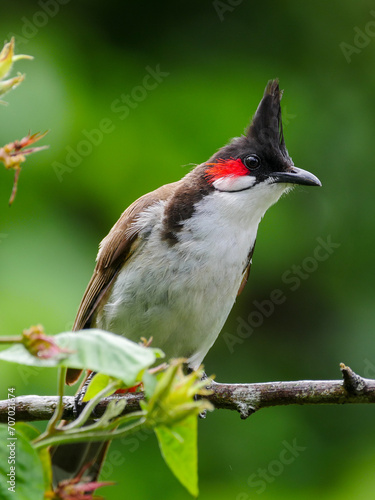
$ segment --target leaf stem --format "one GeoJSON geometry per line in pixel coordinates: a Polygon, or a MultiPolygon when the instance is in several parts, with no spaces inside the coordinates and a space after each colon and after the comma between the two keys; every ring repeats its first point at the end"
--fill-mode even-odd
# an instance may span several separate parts
{"type": "Polygon", "coordinates": [[[57,425],[61,418],[63,413],[64,407],[63,400],[65,383],[65,379],[67,368],[65,367],[59,367],[58,374],[58,402],[56,406],[55,411],[52,417],[49,421],[46,428],[45,432],[38,437],[38,441],[42,440],[51,435],[55,434],[57,430],[57,425]]]}
{"type": "Polygon", "coordinates": [[[46,447],[77,442],[87,442],[118,439],[129,435],[130,434],[134,433],[148,425],[146,422],[146,417],[144,416],[133,424],[128,426],[124,430],[124,428],[109,432],[107,429],[111,429],[111,424],[105,430],[92,432],[90,427],[81,429],[73,433],[66,432],[50,436],[42,440],[38,439],[33,441],[33,445],[36,450],[46,447]]]}
{"type": "Polygon", "coordinates": [[[21,336],[2,336],[0,339],[0,344],[7,343],[22,343],[23,341],[23,337],[21,336]]]}
{"type": "Polygon", "coordinates": [[[68,425],[64,426],[64,431],[69,431],[75,428],[81,427],[88,419],[97,404],[110,392],[111,392],[121,385],[118,380],[116,380],[107,385],[107,386],[93,397],[86,405],[82,411],[78,418],[68,425]]]}

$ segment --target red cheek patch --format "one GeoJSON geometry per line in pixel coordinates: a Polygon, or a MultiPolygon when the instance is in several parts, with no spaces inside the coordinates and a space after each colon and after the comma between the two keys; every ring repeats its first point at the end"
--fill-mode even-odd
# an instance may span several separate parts
{"type": "Polygon", "coordinates": [[[248,175],[249,171],[245,166],[240,159],[228,158],[230,159],[220,159],[214,163],[207,163],[208,167],[205,172],[205,176],[208,182],[211,184],[217,180],[224,177],[238,177],[248,175]]]}

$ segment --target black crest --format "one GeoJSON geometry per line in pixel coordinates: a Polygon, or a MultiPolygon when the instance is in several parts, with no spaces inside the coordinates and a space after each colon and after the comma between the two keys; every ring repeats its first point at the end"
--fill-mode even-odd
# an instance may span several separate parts
{"type": "Polygon", "coordinates": [[[258,107],[250,125],[247,131],[247,137],[255,139],[261,144],[270,145],[274,147],[278,146],[283,156],[288,156],[288,155],[285,145],[282,125],[281,108],[280,103],[283,92],[279,88],[279,81],[277,79],[269,81],[265,89],[264,95],[258,107]]]}

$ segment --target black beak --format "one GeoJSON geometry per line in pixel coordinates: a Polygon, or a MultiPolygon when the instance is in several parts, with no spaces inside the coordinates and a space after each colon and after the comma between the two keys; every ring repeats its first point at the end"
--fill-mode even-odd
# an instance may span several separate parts
{"type": "Polygon", "coordinates": [[[289,171],[272,173],[271,176],[275,183],[280,183],[297,184],[311,186],[322,186],[321,182],[316,176],[311,173],[307,171],[293,166],[289,171]]]}

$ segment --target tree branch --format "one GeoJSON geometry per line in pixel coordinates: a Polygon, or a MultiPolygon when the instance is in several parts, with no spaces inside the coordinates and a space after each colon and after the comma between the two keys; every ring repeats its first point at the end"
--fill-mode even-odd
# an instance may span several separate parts
{"type": "MultiPolygon", "coordinates": [[[[340,364],[343,380],[330,380],[275,382],[248,384],[227,384],[210,381],[208,387],[213,393],[205,397],[218,409],[226,409],[238,411],[243,419],[248,418],[254,412],[267,407],[297,404],[302,405],[335,404],[368,404],[375,403],[375,380],[363,378],[356,374],[347,366],[340,364]]],[[[16,421],[32,421],[47,420],[51,418],[58,403],[59,398],[55,396],[19,396],[11,401],[16,403],[16,421]]],[[[103,414],[109,402],[113,399],[126,398],[127,403],[123,414],[129,413],[140,410],[139,402],[144,398],[143,393],[128,393],[103,399],[95,409],[94,417],[98,418],[103,414]]],[[[73,411],[74,397],[64,396],[63,401],[64,408],[62,418],[69,421],[74,419],[73,411]]],[[[0,423],[7,423],[7,416],[8,400],[2,400],[0,404],[0,423]]]]}

